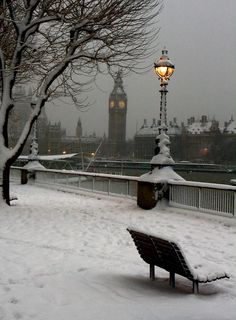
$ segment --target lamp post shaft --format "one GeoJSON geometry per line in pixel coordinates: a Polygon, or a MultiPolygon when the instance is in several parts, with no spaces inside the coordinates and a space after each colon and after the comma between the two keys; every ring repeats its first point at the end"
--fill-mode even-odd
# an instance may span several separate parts
{"type": "Polygon", "coordinates": [[[167,133],[167,95],[168,91],[166,87],[168,85],[166,84],[161,84],[161,88],[159,91],[161,95],[160,106],[160,121],[159,134],[163,133],[161,132],[167,133]]]}

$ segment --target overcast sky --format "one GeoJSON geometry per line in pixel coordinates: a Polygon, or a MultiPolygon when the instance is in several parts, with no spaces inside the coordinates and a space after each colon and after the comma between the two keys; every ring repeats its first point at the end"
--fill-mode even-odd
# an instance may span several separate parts
{"type": "MultiPolygon", "coordinates": [[[[164,0],[164,8],[160,16],[159,23],[161,29],[157,47],[157,53],[153,58],[153,62],[160,57],[162,48],[166,46],[169,52],[169,57],[175,65],[176,69],[168,85],[167,108],[168,121],[176,117],[178,122],[185,121],[191,116],[199,117],[203,114],[221,121],[222,123],[230,119],[232,114],[236,120],[236,38],[235,34],[236,10],[236,0],[164,0]]],[[[159,82],[154,72],[151,70],[144,75],[131,74],[124,79],[124,87],[128,97],[127,128],[127,138],[133,138],[136,130],[140,128],[145,117],[150,125],[153,118],[158,118],[160,100],[159,91],[159,82]]],[[[82,119],[83,132],[88,134],[95,131],[98,136],[108,132],[108,103],[109,95],[113,87],[113,80],[108,76],[99,78],[98,84],[101,90],[96,89],[89,94],[89,100],[95,104],[86,112],[81,112],[72,106],[64,112],[61,106],[47,108],[48,117],[53,121],[61,121],[63,127],[66,127],[68,135],[74,135],[76,123],[79,117],[82,119]]]]}

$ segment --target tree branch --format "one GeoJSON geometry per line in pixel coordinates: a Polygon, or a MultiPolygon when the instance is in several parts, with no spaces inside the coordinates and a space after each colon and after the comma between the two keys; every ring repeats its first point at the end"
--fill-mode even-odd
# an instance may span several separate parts
{"type": "Polygon", "coordinates": [[[15,11],[13,7],[13,0],[6,0],[7,5],[10,15],[11,20],[15,29],[16,33],[19,34],[19,28],[16,22],[16,16],[15,11]]]}

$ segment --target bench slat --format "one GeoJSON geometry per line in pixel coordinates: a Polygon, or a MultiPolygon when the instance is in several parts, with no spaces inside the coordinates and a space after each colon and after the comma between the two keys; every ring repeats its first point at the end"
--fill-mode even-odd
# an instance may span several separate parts
{"type": "Polygon", "coordinates": [[[171,242],[151,236],[150,235],[151,240],[152,240],[157,251],[161,254],[163,259],[165,262],[165,269],[170,272],[174,272],[178,274],[188,278],[192,281],[193,277],[190,271],[188,266],[185,261],[179,249],[177,254],[175,248],[172,244],[171,242]]]}

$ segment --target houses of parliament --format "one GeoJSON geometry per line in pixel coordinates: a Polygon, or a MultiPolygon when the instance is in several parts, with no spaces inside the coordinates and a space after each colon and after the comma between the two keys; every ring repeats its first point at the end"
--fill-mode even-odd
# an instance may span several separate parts
{"type": "MultiPolygon", "coordinates": [[[[110,95],[108,104],[109,120],[109,128],[108,137],[97,137],[95,132],[84,136],[81,119],[78,117],[77,123],[74,136],[70,136],[66,134],[66,130],[62,127],[60,122],[52,123],[48,120],[44,107],[37,121],[37,136],[40,155],[47,155],[75,153],[83,153],[84,156],[89,156],[94,155],[96,151],[100,156],[104,156],[116,158],[125,157],[126,155],[126,125],[127,103],[127,96],[124,90],[123,85],[122,77],[120,72],[118,72],[114,80],[114,87],[110,95]]],[[[32,93],[31,90],[27,90],[21,86],[18,86],[14,96],[15,100],[18,105],[15,111],[11,113],[10,117],[9,134],[10,132],[9,140],[10,146],[13,147],[19,137],[25,123],[31,110],[32,93]]],[[[23,151],[24,156],[25,155],[29,154],[30,146],[32,138],[32,133],[28,139],[23,151]]]]}
{"type": "MultiPolygon", "coordinates": [[[[144,118],[143,124],[137,131],[134,136],[133,140],[126,141],[126,120],[128,108],[128,100],[123,83],[121,72],[118,72],[115,77],[112,91],[108,98],[108,112],[109,116],[108,127],[108,137],[97,137],[95,132],[89,135],[84,135],[81,121],[79,115],[74,136],[68,136],[65,129],[62,127],[60,122],[52,123],[48,121],[44,108],[37,122],[37,135],[40,155],[47,155],[77,153],[86,156],[96,155],[98,157],[113,159],[130,159],[149,161],[154,154],[155,144],[155,139],[159,131],[159,120],[154,118],[151,122],[144,118]]],[[[171,153],[175,161],[192,161],[200,162],[234,164],[236,163],[236,121],[232,117],[221,126],[216,119],[210,119],[203,114],[200,118],[190,117],[186,123],[178,124],[176,117],[168,125],[168,133],[171,143],[171,153]]],[[[14,146],[26,120],[30,112],[32,97],[32,93],[19,86],[15,93],[15,100],[19,105],[20,113],[15,112],[10,115],[9,135],[9,141],[10,145],[14,146]]],[[[28,140],[23,152],[25,155],[29,154],[30,146],[32,135],[28,139],[28,140]]]]}

